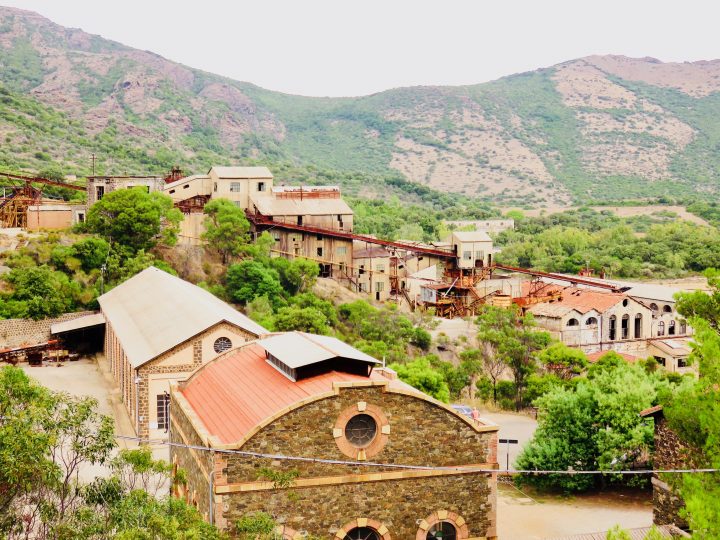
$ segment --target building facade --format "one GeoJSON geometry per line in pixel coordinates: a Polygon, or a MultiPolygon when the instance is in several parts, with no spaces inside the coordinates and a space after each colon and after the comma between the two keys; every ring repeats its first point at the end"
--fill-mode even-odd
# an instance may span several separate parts
{"type": "Polygon", "coordinates": [[[168,406],[170,385],[184,378],[225,351],[255,338],[267,331],[208,292],[151,266],[99,298],[99,302],[106,322],[104,352],[112,374],[137,434],[140,438],[163,439],[168,438],[169,424],[168,406]]]}
{"type": "Polygon", "coordinates": [[[377,366],[378,361],[332,338],[296,333],[272,335],[229,352],[204,366],[186,381],[172,387],[171,429],[173,442],[210,447],[216,452],[195,452],[181,446],[171,448],[173,464],[187,471],[188,482],[181,493],[217,526],[228,529],[240,518],[255,511],[265,511],[275,518],[281,538],[298,538],[311,535],[323,538],[376,540],[449,538],[464,539],[496,539],[497,426],[465,417],[398,380],[393,371],[377,366]],[[297,471],[298,476],[288,485],[281,486],[259,473],[265,466],[278,473],[297,471]],[[301,457],[294,461],[227,453],[223,449],[301,457]],[[222,407],[206,398],[210,395],[219,397],[222,407]]]}

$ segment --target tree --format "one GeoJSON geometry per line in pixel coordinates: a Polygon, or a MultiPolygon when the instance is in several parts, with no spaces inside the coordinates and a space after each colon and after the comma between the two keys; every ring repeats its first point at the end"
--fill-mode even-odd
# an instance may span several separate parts
{"type": "MultiPolygon", "coordinates": [[[[658,393],[669,384],[657,374],[648,374],[640,365],[629,365],[624,361],[617,363],[612,358],[602,363],[573,388],[556,387],[535,401],[539,408],[538,427],[530,442],[524,447],[516,462],[518,469],[561,470],[604,470],[611,474],[613,469],[626,468],[651,450],[653,442],[653,428],[638,413],[656,403],[658,393]]],[[[602,479],[592,475],[545,474],[536,476],[524,475],[519,482],[546,488],[558,488],[568,491],[582,491],[596,486],[602,479]]]]}
{"type": "Polygon", "coordinates": [[[181,212],[173,207],[173,202],[168,196],[158,192],[149,193],[142,187],[112,191],[92,206],[88,212],[86,223],[88,230],[99,234],[109,241],[119,243],[134,252],[151,249],[159,242],[172,246],[176,241],[180,223],[183,217],[181,212]]]}
{"type": "Polygon", "coordinates": [[[516,409],[520,410],[522,403],[522,397],[527,377],[536,370],[536,356],[538,352],[546,347],[550,341],[550,335],[545,332],[537,331],[534,327],[534,322],[531,315],[519,316],[516,308],[504,309],[491,306],[485,306],[479,315],[476,322],[479,328],[478,339],[493,348],[493,353],[502,359],[512,372],[516,388],[516,409]]]}
{"type": "Polygon", "coordinates": [[[293,295],[309,291],[315,283],[319,274],[320,267],[316,262],[301,258],[297,258],[290,260],[280,257],[276,257],[269,260],[269,266],[277,271],[282,285],[289,295],[293,295]]]}
{"type": "Polygon", "coordinates": [[[100,268],[106,261],[110,251],[110,245],[104,239],[96,237],[91,237],[79,241],[72,245],[71,249],[74,256],[80,260],[82,265],[83,270],[87,272],[91,270],[100,268]]]}
{"type": "Polygon", "coordinates": [[[29,317],[36,320],[48,317],[54,317],[66,311],[72,304],[72,289],[77,288],[71,285],[66,275],[59,272],[54,272],[48,267],[44,265],[25,269],[21,268],[13,269],[5,278],[13,287],[12,299],[23,302],[25,309],[24,317],[29,317]]]}
{"type": "Polygon", "coordinates": [[[406,364],[391,364],[391,368],[396,371],[400,379],[414,387],[447,404],[450,399],[450,393],[448,385],[442,373],[432,367],[430,360],[426,357],[420,357],[406,364]]]}
{"type": "Polygon", "coordinates": [[[538,355],[539,360],[545,369],[561,378],[566,380],[581,373],[586,368],[588,363],[587,357],[582,351],[567,346],[560,342],[552,344],[538,355]]]}
{"type": "Polygon", "coordinates": [[[222,256],[223,263],[227,263],[231,257],[235,257],[246,251],[250,240],[249,234],[250,224],[245,215],[244,211],[228,199],[219,198],[212,200],[205,205],[203,212],[207,217],[204,222],[205,230],[202,237],[209,245],[213,249],[217,250],[222,256]]]}
{"type": "Polygon", "coordinates": [[[302,308],[295,305],[284,307],[279,309],[274,319],[274,328],[279,331],[300,331],[318,334],[327,334],[329,331],[328,321],[324,314],[319,310],[312,307],[308,307],[302,308]]]}
{"type": "Polygon", "coordinates": [[[285,303],[283,297],[283,291],[277,271],[267,267],[257,260],[246,260],[228,267],[226,278],[228,292],[233,300],[243,303],[247,303],[261,296],[266,296],[275,310],[285,303]]]}
{"type": "Polygon", "coordinates": [[[677,311],[687,319],[700,318],[715,331],[720,333],[720,270],[714,269],[709,269],[705,273],[712,292],[709,294],[703,291],[683,292],[677,294],[677,311]]]}

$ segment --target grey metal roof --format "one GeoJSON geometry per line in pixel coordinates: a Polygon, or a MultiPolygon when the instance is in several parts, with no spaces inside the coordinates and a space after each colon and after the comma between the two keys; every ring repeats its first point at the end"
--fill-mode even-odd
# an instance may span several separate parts
{"type": "Polygon", "coordinates": [[[378,360],[333,337],[297,332],[288,332],[268,336],[259,341],[260,345],[269,353],[289,367],[294,369],[334,358],[342,358],[374,364],[380,364],[378,360]]]}
{"type": "Polygon", "coordinates": [[[492,240],[489,236],[485,231],[454,231],[452,234],[453,239],[456,239],[461,242],[492,242],[492,240]]]}
{"type": "Polygon", "coordinates": [[[97,299],[105,317],[120,341],[131,365],[138,367],[192,337],[223,321],[237,326],[256,336],[267,334],[267,330],[210,293],[203,289],[154,267],[149,267],[97,299]]]}
{"type": "Polygon", "coordinates": [[[92,314],[86,315],[73,319],[51,325],[50,330],[51,334],[55,334],[101,325],[106,323],[105,318],[102,313],[94,313],[92,314]]]}

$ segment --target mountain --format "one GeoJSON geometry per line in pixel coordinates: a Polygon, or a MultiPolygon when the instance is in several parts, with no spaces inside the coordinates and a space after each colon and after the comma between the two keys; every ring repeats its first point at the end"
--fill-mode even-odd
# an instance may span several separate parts
{"type": "Polygon", "coordinates": [[[0,9],[0,166],[38,170],[58,162],[67,173],[88,174],[91,153],[96,153],[99,172],[156,173],[177,164],[195,173],[215,164],[256,160],[277,165],[281,177],[321,176],[323,180],[355,178],[354,191],[371,196],[381,191],[356,176],[358,172],[378,179],[403,177],[438,192],[455,192],[504,204],[541,205],[675,195],[716,196],[720,188],[720,60],[667,64],[651,58],[592,56],[487,83],[460,87],[417,87],[397,89],[357,98],[315,98],[287,95],[208,73],[74,29],[62,27],[37,14],[12,8],[0,9]]]}

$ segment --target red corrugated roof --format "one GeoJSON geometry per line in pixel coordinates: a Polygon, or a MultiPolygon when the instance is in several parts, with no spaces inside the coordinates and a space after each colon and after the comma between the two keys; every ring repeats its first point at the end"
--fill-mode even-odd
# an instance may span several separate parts
{"type": "MultiPolygon", "coordinates": [[[[265,350],[259,343],[251,343],[211,362],[200,369],[184,384],[180,386],[180,391],[191,406],[210,434],[215,436],[226,444],[238,441],[259,424],[285,408],[304,399],[332,391],[334,383],[378,380],[391,381],[375,370],[369,377],[334,371],[294,382],[266,362],[265,350]]],[[[399,380],[391,380],[392,385],[410,388],[399,380]]]]}

